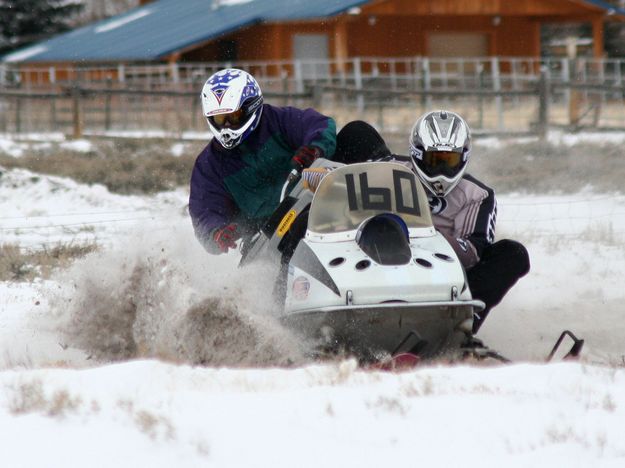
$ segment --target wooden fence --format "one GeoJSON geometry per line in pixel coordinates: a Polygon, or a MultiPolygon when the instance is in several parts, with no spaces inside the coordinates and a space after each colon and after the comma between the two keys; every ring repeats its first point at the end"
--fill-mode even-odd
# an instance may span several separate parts
{"type": "MultiPolygon", "coordinates": [[[[278,105],[312,106],[336,118],[340,126],[353,118],[366,120],[387,132],[404,132],[420,113],[433,108],[448,108],[464,115],[473,129],[483,133],[545,134],[550,126],[563,126],[576,129],[587,127],[625,130],[625,85],[566,82],[552,82],[548,71],[544,69],[532,80],[527,80],[521,89],[493,89],[492,84],[478,83],[471,89],[388,88],[383,80],[370,80],[363,86],[316,82],[307,84],[302,91],[265,91],[266,102],[278,105]]],[[[104,135],[113,133],[158,131],[170,135],[179,136],[187,132],[207,132],[207,126],[202,116],[198,89],[176,87],[151,89],[109,83],[102,85],[78,83],[51,86],[45,91],[15,87],[0,89],[0,133],[17,133],[60,132],[75,138],[85,135],[104,135]]]]}

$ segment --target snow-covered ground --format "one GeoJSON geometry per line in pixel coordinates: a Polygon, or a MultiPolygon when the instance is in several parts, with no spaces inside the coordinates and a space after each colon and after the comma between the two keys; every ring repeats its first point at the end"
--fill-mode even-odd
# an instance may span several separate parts
{"type": "MultiPolygon", "coordinates": [[[[305,361],[298,343],[275,324],[273,307],[263,300],[267,287],[261,271],[236,271],[236,254],[209,258],[194,239],[185,208],[186,190],[150,196],[119,196],[103,188],[19,170],[7,170],[0,177],[0,243],[18,243],[24,249],[71,242],[96,241],[102,248],[50,279],[26,283],[0,283],[0,458],[2,466],[273,466],[380,466],[384,465],[489,466],[625,466],[625,328],[622,281],[625,276],[625,194],[586,190],[570,195],[499,194],[498,238],[517,238],[529,248],[533,269],[491,314],[479,335],[491,346],[518,362],[507,366],[425,366],[403,373],[363,371],[352,361],[322,364],[305,361]],[[542,363],[562,329],[569,329],[587,341],[580,363],[542,363]]],[[[22,142],[0,140],[4,147],[28,151],[22,142]]]]}

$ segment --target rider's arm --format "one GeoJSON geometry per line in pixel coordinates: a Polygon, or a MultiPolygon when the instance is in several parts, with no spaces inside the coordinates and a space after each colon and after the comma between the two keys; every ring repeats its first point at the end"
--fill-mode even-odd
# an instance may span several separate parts
{"type": "Polygon", "coordinates": [[[319,148],[322,153],[322,157],[329,159],[333,157],[336,147],[336,125],[334,120],[330,117],[323,115],[311,108],[303,110],[292,107],[284,107],[278,108],[274,107],[282,133],[288,143],[292,148],[296,149],[302,146],[313,146],[319,148]]]}
{"type": "Polygon", "coordinates": [[[222,252],[214,238],[214,233],[219,229],[232,222],[238,210],[234,201],[223,185],[223,180],[214,164],[214,160],[211,155],[209,145],[197,158],[192,172],[190,186],[189,210],[196,236],[200,242],[209,253],[217,254],[222,252]]]}
{"type": "Polygon", "coordinates": [[[494,191],[476,179],[469,175],[465,175],[465,179],[474,184],[478,190],[472,191],[473,196],[468,200],[464,211],[467,215],[463,217],[463,227],[458,241],[460,249],[465,251],[465,258],[467,265],[463,260],[463,265],[469,267],[478,262],[482,255],[484,248],[494,242],[497,207],[496,199],[494,191]]]}

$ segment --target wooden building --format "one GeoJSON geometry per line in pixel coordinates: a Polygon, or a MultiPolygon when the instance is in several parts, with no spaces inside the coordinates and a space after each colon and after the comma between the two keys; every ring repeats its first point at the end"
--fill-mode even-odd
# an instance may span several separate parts
{"type": "Polygon", "coordinates": [[[115,17],[60,35],[4,57],[5,62],[35,64],[76,63],[201,62],[224,61],[262,61],[308,59],[328,59],[341,60],[354,57],[457,57],[486,56],[539,57],[541,48],[540,37],[541,25],[553,23],[587,23],[592,25],[592,48],[594,57],[601,57],[604,51],[603,30],[605,20],[625,20],[625,11],[600,0],[269,0],[144,0],[140,7],[115,17]]]}
{"type": "Polygon", "coordinates": [[[540,35],[541,25],[552,23],[591,23],[593,33],[592,49],[594,57],[602,57],[604,52],[603,31],[605,20],[623,17],[623,12],[617,14],[591,2],[572,0],[381,0],[369,2],[331,18],[284,22],[271,22],[244,28],[188,50],[181,50],[168,58],[175,61],[247,60],[269,60],[309,58],[390,57],[417,56],[441,57],[504,56],[539,57],[541,48],[540,35]]]}

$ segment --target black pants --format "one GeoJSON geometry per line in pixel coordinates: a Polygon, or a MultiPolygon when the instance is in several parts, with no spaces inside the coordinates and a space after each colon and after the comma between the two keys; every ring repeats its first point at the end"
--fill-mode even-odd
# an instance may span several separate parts
{"type": "Polygon", "coordinates": [[[528,252],[524,246],[518,242],[512,240],[504,239],[488,246],[484,250],[479,262],[466,272],[473,298],[481,300],[486,304],[485,309],[476,315],[473,326],[473,334],[478,331],[491,309],[498,304],[513,285],[530,271],[530,264],[528,252]]]}

